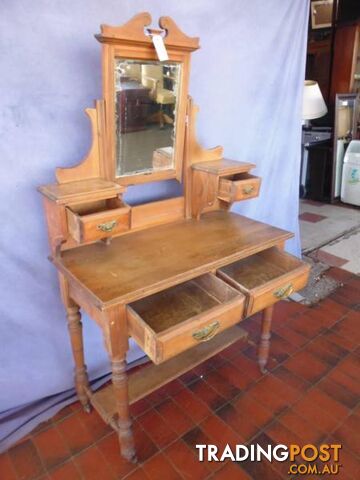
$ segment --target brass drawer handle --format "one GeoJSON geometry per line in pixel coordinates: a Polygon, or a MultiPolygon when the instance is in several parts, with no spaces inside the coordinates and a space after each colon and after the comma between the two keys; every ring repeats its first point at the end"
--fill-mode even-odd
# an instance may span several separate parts
{"type": "Polygon", "coordinates": [[[209,340],[213,338],[215,335],[221,324],[217,321],[215,321],[199,330],[195,331],[192,335],[194,339],[200,342],[204,342],[209,340]]]}
{"type": "Polygon", "coordinates": [[[292,284],[291,283],[287,285],[278,289],[279,290],[274,291],[273,294],[276,298],[281,299],[287,298],[289,296],[293,293],[294,289],[292,284]]]}
{"type": "Polygon", "coordinates": [[[253,192],[254,188],[254,186],[252,185],[245,185],[243,188],[243,193],[245,194],[249,194],[253,192]]]}
{"type": "Polygon", "coordinates": [[[112,231],[117,225],[117,221],[115,220],[108,222],[97,225],[96,229],[107,233],[112,231]]]}

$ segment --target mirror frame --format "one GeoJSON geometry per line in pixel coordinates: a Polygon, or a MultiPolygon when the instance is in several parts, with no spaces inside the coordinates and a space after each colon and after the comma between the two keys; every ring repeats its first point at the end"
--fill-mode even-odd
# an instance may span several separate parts
{"type": "Polygon", "coordinates": [[[101,33],[95,36],[102,45],[103,96],[105,103],[105,120],[106,128],[103,136],[106,151],[103,168],[106,178],[122,185],[132,185],[168,179],[176,179],[180,182],[182,178],[183,162],[185,138],[186,110],[188,91],[191,52],[199,48],[199,37],[189,37],[182,32],[170,17],[160,17],[159,22],[160,30],[148,28],[151,23],[151,17],[149,13],[145,12],[137,15],[124,25],[117,27],[113,27],[106,25],[101,25],[101,33]],[[116,176],[116,136],[115,113],[115,83],[114,79],[115,59],[120,58],[134,60],[149,60],[158,61],[157,55],[151,39],[151,34],[165,34],[164,41],[170,62],[182,63],[175,136],[174,153],[174,164],[173,168],[137,174],[132,174],[119,177],[116,176]]]}

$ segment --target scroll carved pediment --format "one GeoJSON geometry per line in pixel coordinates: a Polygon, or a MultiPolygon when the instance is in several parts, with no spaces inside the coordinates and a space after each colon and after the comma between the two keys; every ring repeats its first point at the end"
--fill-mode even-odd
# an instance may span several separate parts
{"type": "Polygon", "coordinates": [[[152,16],[147,12],[143,12],[136,15],[126,23],[119,26],[101,25],[101,33],[94,36],[102,43],[115,43],[124,42],[130,44],[143,44],[148,45],[152,44],[151,34],[156,33],[164,33],[164,44],[170,47],[179,48],[191,51],[195,50],[199,48],[199,37],[190,37],[185,34],[170,17],[164,16],[159,18],[159,24],[160,30],[151,28],[152,16]]]}

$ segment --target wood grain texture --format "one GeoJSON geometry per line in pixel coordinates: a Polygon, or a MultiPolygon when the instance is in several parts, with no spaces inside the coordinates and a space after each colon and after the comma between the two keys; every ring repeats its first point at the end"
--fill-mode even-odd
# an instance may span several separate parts
{"type": "Polygon", "coordinates": [[[271,332],[271,327],[273,312],[273,306],[269,306],[263,310],[262,317],[261,335],[260,340],[258,352],[258,362],[261,373],[267,373],[266,366],[268,360],[270,348],[271,332]]]}
{"type": "Polygon", "coordinates": [[[293,292],[302,288],[306,285],[310,269],[310,265],[289,254],[280,251],[275,247],[273,247],[221,268],[216,272],[222,279],[245,294],[248,298],[248,302],[245,316],[249,316],[275,303],[279,300],[285,298],[293,292]]]}
{"type": "Polygon", "coordinates": [[[62,258],[52,258],[53,262],[66,276],[84,287],[105,307],[121,302],[130,302],[146,296],[213,270],[284,241],[293,235],[280,229],[228,212],[219,211],[204,214],[201,221],[185,220],[114,238],[109,246],[94,244],[63,252],[62,258]]]}
{"type": "Polygon", "coordinates": [[[252,198],[256,198],[259,194],[261,182],[261,178],[245,173],[237,174],[229,178],[220,178],[219,183],[219,188],[217,194],[218,198],[229,203],[232,203],[237,201],[246,200],[252,198]]]}
{"type": "Polygon", "coordinates": [[[113,197],[124,192],[125,188],[114,182],[105,180],[101,178],[95,178],[63,183],[65,184],[49,184],[38,187],[38,191],[51,200],[60,205],[64,205],[81,203],[109,198],[113,197]]]}
{"type": "Polygon", "coordinates": [[[224,330],[241,321],[244,307],[245,297],[212,274],[207,274],[128,305],[128,319],[129,333],[156,364],[161,363],[178,354],[204,341],[208,341],[224,330]]]}
{"type": "MultiPolygon", "coordinates": [[[[129,405],[134,403],[162,386],[198,365],[239,340],[247,338],[247,333],[240,327],[234,326],[221,333],[210,342],[200,344],[193,348],[158,366],[151,364],[128,376],[129,405]]],[[[116,422],[117,410],[115,396],[113,386],[110,385],[95,392],[88,391],[88,393],[91,403],[105,421],[117,430],[118,426],[116,422]]]]}

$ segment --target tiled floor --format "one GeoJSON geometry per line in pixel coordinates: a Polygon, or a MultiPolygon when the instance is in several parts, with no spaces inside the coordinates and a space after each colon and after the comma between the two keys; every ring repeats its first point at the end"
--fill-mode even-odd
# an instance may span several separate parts
{"type": "Polygon", "coordinates": [[[332,266],[340,267],[353,273],[360,274],[360,208],[348,206],[340,204],[332,205],[306,200],[300,200],[300,213],[299,218],[300,222],[301,240],[302,249],[304,253],[309,253],[312,258],[332,266]]]}
{"type": "Polygon", "coordinates": [[[71,480],[75,479],[100,480],[125,479],[129,480],[216,479],[232,479],[276,480],[289,477],[285,463],[252,462],[236,463],[197,462],[195,445],[201,443],[214,443],[220,447],[226,444],[257,443],[262,444],[285,443],[341,443],[343,448],[340,454],[341,472],[335,479],[359,479],[360,465],[360,294],[360,278],[337,268],[333,268],[327,273],[343,282],[343,286],[315,307],[310,308],[291,302],[282,302],[276,306],[273,327],[272,350],[268,374],[260,375],[255,361],[259,330],[259,316],[244,321],[244,327],[250,332],[248,341],[235,344],[220,354],[132,406],[136,444],[139,461],[138,465],[129,464],[119,457],[117,437],[101,420],[94,411],[89,415],[85,414],[76,403],[66,408],[0,457],[0,480],[35,479],[71,480]]]}

